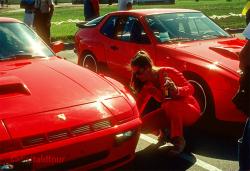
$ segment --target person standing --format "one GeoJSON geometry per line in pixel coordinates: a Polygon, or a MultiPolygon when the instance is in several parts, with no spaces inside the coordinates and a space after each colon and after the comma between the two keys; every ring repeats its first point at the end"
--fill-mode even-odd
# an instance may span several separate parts
{"type": "Polygon", "coordinates": [[[20,8],[24,8],[25,10],[24,16],[24,20],[23,20],[25,24],[26,24],[30,27],[34,26],[33,25],[34,15],[34,7],[35,1],[33,0],[21,0],[20,4],[20,8]]]}
{"type": "Polygon", "coordinates": [[[99,0],[84,0],[84,13],[85,21],[89,21],[100,16],[99,9],[100,11],[99,6],[99,0]]]}
{"type": "Polygon", "coordinates": [[[118,0],[118,10],[120,11],[124,10],[128,10],[132,9],[133,1],[134,0],[118,0]]]}
{"type": "Polygon", "coordinates": [[[250,170],[250,118],[249,120],[250,112],[250,25],[249,23],[242,34],[246,37],[247,41],[245,45],[241,51],[239,57],[240,62],[239,67],[241,69],[242,73],[240,77],[239,84],[239,89],[237,93],[233,99],[233,101],[237,108],[248,117],[246,121],[245,127],[244,129],[242,138],[239,139],[239,147],[238,151],[239,159],[239,163],[240,171],[245,171],[250,170]]]}
{"type": "Polygon", "coordinates": [[[1,6],[3,9],[4,5],[4,0],[0,0],[1,6]]]}
{"type": "Polygon", "coordinates": [[[53,0],[35,0],[35,12],[34,23],[34,27],[37,33],[44,41],[46,43],[50,46],[51,40],[50,36],[51,36],[50,32],[51,24],[51,19],[53,15],[54,9],[54,4],[53,0]]]}

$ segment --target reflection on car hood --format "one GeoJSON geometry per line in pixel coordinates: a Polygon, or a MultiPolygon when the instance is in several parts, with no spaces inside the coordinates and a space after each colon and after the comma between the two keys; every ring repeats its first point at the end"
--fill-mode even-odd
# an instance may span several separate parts
{"type": "Polygon", "coordinates": [[[61,59],[51,58],[52,59],[25,60],[2,62],[0,64],[0,89],[5,90],[0,93],[0,109],[1,113],[0,118],[13,116],[47,111],[93,102],[102,97],[102,99],[116,97],[120,95],[106,80],[94,73],[81,67],[61,59]]]}
{"type": "Polygon", "coordinates": [[[176,47],[177,49],[196,56],[203,59],[207,60],[211,62],[215,62],[224,67],[234,71],[234,72],[238,70],[239,68],[239,54],[241,50],[245,43],[245,40],[242,40],[234,38],[230,38],[228,39],[213,40],[195,41],[195,42],[179,44],[175,45],[175,49],[176,47]]]}

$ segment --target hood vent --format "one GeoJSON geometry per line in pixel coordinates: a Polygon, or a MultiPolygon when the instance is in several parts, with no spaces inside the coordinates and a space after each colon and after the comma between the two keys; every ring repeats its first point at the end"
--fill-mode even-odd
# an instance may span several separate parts
{"type": "Polygon", "coordinates": [[[37,135],[39,136],[29,137],[27,138],[22,141],[22,143],[24,147],[28,147],[30,146],[42,144],[46,142],[46,139],[44,135],[37,135]]]}
{"type": "Polygon", "coordinates": [[[10,96],[14,96],[22,94],[25,95],[30,95],[30,92],[25,84],[18,78],[13,76],[8,76],[10,77],[4,77],[0,78],[0,97],[5,97],[6,95],[10,96]]]}
{"type": "Polygon", "coordinates": [[[72,132],[74,135],[83,134],[89,133],[91,130],[90,126],[89,125],[85,125],[83,126],[77,127],[73,129],[72,128],[72,132]]]}
{"type": "Polygon", "coordinates": [[[241,49],[241,47],[237,46],[231,46],[225,47],[221,46],[219,47],[210,47],[210,49],[223,56],[230,59],[235,60],[239,60],[239,53],[241,49]]]}
{"type": "Polygon", "coordinates": [[[76,127],[63,130],[55,131],[46,133],[41,135],[37,135],[30,137],[23,138],[21,141],[24,148],[28,148],[34,146],[45,144],[61,140],[71,138],[75,136],[78,136],[87,134],[91,133],[105,129],[112,127],[111,121],[106,119],[104,120],[98,121],[93,123],[82,125],[76,127]]]}
{"type": "Polygon", "coordinates": [[[111,127],[111,125],[110,121],[106,120],[102,120],[104,121],[97,122],[92,125],[93,129],[96,131],[104,129],[111,127]]]}
{"type": "Polygon", "coordinates": [[[49,141],[55,141],[64,139],[68,138],[69,135],[67,130],[64,130],[64,131],[49,133],[48,136],[49,141]]]}

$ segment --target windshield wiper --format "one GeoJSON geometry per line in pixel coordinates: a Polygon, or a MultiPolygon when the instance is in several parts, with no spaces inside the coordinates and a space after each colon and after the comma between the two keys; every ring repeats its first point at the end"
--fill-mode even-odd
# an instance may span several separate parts
{"type": "Polygon", "coordinates": [[[229,38],[231,36],[221,35],[214,35],[218,38],[229,38]]]}
{"type": "Polygon", "coordinates": [[[195,40],[190,38],[184,37],[175,37],[177,38],[172,38],[166,41],[167,42],[173,43],[174,42],[183,42],[195,40]]]}
{"type": "Polygon", "coordinates": [[[227,38],[230,36],[220,35],[203,35],[202,38],[207,40],[208,39],[221,38],[227,38]]]}
{"type": "Polygon", "coordinates": [[[10,55],[6,57],[0,58],[0,61],[11,60],[28,59],[41,58],[45,58],[45,56],[41,56],[33,55],[29,53],[18,53],[16,54],[10,55]]]}

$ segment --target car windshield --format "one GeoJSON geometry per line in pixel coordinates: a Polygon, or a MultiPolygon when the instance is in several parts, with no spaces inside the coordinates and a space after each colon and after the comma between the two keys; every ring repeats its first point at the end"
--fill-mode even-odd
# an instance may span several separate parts
{"type": "Polygon", "coordinates": [[[148,24],[158,41],[162,43],[167,42],[180,42],[196,40],[205,40],[210,39],[228,37],[232,37],[222,29],[206,16],[200,12],[187,12],[185,13],[171,13],[161,14],[146,16],[146,20],[148,24]]]}
{"type": "Polygon", "coordinates": [[[34,58],[49,57],[54,56],[54,54],[41,40],[29,27],[24,24],[20,23],[0,23],[0,61],[23,58],[34,58]]]}

